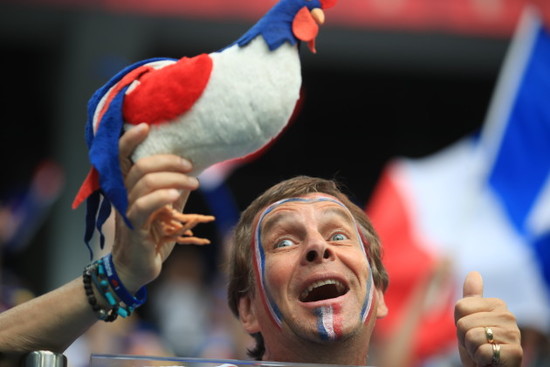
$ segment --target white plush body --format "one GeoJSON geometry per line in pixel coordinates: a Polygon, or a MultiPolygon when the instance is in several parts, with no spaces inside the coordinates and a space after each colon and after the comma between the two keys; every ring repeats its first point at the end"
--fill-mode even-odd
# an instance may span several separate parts
{"type": "Polygon", "coordinates": [[[286,43],[274,51],[270,51],[262,37],[258,37],[242,48],[237,45],[209,55],[213,61],[213,69],[207,85],[202,95],[189,111],[172,121],[152,126],[148,138],[138,146],[133,156],[134,160],[147,156],[164,153],[176,154],[192,161],[194,166],[193,174],[198,174],[208,167],[219,162],[247,155],[259,149],[279,134],[290,118],[299,97],[301,82],[300,62],[297,47],[286,43]]]}

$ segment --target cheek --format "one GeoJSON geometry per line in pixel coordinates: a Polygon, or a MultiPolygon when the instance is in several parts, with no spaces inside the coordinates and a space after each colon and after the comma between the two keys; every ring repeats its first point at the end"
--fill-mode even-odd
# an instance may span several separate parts
{"type": "Polygon", "coordinates": [[[264,308],[270,317],[273,323],[280,328],[283,320],[283,315],[280,308],[281,305],[285,296],[281,290],[286,289],[290,279],[291,270],[287,261],[282,261],[266,260],[264,271],[259,283],[257,285],[260,289],[260,295],[264,308]]]}
{"type": "Polygon", "coordinates": [[[371,271],[370,266],[365,254],[359,250],[355,251],[351,251],[344,253],[339,256],[342,262],[360,279],[367,279],[370,275],[371,271]]]}
{"type": "Polygon", "coordinates": [[[272,296],[275,296],[276,290],[284,289],[290,280],[290,275],[292,271],[289,261],[267,260],[265,266],[265,282],[272,296]]]}

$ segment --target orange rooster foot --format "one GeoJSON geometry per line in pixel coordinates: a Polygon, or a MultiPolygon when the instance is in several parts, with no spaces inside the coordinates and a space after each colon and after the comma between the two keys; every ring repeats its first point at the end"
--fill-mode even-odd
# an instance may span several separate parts
{"type": "Polygon", "coordinates": [[[205,245],[210,243],[209,239],[195,237],[191,229],[200,223],[207,223],[213,221],[216,217],[207,215],[193,214],[183,214],[170,207],[164,207],[155,214],[152,220],[151,227],[151,236],[157,245],[161,245],[165,243],[176,242],[180,244],[205,245]]]}

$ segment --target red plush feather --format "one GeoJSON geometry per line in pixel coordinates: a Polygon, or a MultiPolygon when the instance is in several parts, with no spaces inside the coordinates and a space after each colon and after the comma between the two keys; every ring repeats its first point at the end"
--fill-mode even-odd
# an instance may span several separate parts
{"type": "Polygon", "coordinates": [[[206,54],[202,54],[192,58],[184,57],[173,64],[143,75],[139,80],[139,85],[125,97],[123,112],[125,122],[132,124],[138,124],[144,122],[151,124],[158,124],[173,120],[188,111],[201,96],[208,82],[212,69],[212,59],[206,54]]]}

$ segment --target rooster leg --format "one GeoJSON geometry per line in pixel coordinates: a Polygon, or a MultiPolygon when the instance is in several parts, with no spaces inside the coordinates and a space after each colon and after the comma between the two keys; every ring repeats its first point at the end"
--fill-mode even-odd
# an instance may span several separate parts
{"type": "Polygon", "coordinates": [[[197,224],[210,222],[216,219],[212,216],[196,214],[185,214],[181,213],[169,206],[165,206],[156,212],[151,219],[151,228],[150,232],[153,239],[157,246],[170,242],[177,242],[181,244],[187,244],[202,245],[211,243],[208,239],[201,238],[193,236],[192,230],[197,224]]]}

